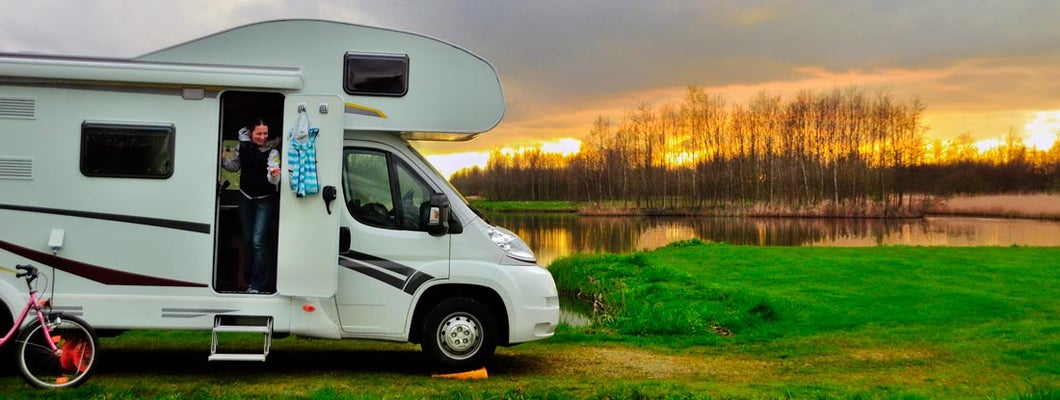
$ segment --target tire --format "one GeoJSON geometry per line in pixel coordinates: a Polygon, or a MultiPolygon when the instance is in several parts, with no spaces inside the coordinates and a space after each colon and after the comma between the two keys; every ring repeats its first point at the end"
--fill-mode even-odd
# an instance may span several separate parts
{"type": "Polygon", "coordinates": [[[92,328],[80,318],[68,315],[52,314],[47,317],[51,333],[51,338],[45,338],[40,320],[35,320],[21,331],[15,347],[16,359],[19,370],[26,382],[37,388],[50,389],[73,387],[83,384],[92,374],[98,361],[99,349],[98,337],[92,328]],[[56,346],[62,351],[54,353],[47,344],[48,339],[56,342],[56,346]]]}
{"type": "Polygon", "coordinates": [[[446,299],[432,308],[426,316],[420,343],[422,350],[432,363],[444,371],[469,371],[482,367],[487,359],[492,356],[496,348],[497,338],[496,320],[488,307],[470,298],[458,297],[446,299]]]}

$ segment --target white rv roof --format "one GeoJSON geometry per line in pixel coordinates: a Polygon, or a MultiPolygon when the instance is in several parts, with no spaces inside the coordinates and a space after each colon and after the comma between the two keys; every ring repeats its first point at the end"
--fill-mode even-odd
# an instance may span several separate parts
{"type": "Polygon", "coordinates": [[[113,59],[13,54],[0,54],[0,82],[134,84],[176,87],[196,87],[218,90],[230,89],[276,91],[290,94],[337,95],[345,102],[344,126],[346,130],[402,131],[407,137],[437,140],[466,140],[497,125],[504,114],[504,97],[497,72],[489,62],[468,51],[443,41],[414,33],[321,20],[279,20],[251,24],[221,32],[130,59],[113,59]],[[343,90],[344,60],[347,53],[360,54],[386,54],[408,56],[408,91],[402,96],[350,95],[343,90]]]}
{"type": "Polygon", "coordinates": [[[435,138],[466,139],[493,128],[504,115],[504,98],[497,71],[490,63],[475,54],[449,43],[423,35],[387,29],[320,20],[280,20],[252,24],[228,30],[138,57],[139,61],[235,65],[261,67],[299,68],[305,85],[298,91],[308,94],[340,94],[346,103],[360,109],[379,110],[378,116],[346,113],[345,129],[433,133],[415,136],[435,138]],[[349,95],[342,91],[344,57],[346,53],[383,54],[396,54],[409,56],[408,91],[403,97],[349,95]],[[440,135],[436,133],[451,133],[456,135],[440,135]]]}

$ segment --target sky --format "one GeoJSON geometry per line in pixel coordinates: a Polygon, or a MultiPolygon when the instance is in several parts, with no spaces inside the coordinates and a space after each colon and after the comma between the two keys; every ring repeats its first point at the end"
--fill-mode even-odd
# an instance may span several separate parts
{"type": "Polygon", "coordinates": [[[0,0],[0,51],[127,58],[249,23],[275,19],[314,18],[411,31],[449,41],[489,60],[499,71],[507,104],[504,118],[497,127],[467,142],[417,144],[418,148],[446,175],[459,167],[484,163],[488,150],[540,146],[560,152],[573,150],[597,117],[619,119],[638,104],[677,104],[693,84],[732,103],[742,103],[758,92],[787,95],[806,89],[823,91],[854,85],[869,89],[885,89],[900,99],[919,98],[925,105],[926,139],[950,140],[965,133],[987,144],[1014,130],[1029,145],[1048,148],[1060,127],[1060,2],[1053,0],[557,0],[314,0],[179,0],[0,0]]]}

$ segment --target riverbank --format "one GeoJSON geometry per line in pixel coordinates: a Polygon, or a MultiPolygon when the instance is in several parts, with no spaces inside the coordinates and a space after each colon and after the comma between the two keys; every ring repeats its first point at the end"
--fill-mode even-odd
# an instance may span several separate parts
{"type": "Polygon", "coordinates": [[[582,216],[654,216],[667,217],[688,216],[743,217],[792,217],[815,218],[920,218],[925,215],[926,205],[921,199],[902,207],[888,207],[880,203],[869,203],[857,205],[849,204],[834,205],[828,204],[812,207],[793,208],[784,206],[752,205],[733,205],[702,208],[651,208],[637,207],[631,203],[613,204],[584,203],[564,201],[498,201],[475,200],[470,203],[481,211],[505,213],[575,213],[582,216]]]}
{"type": "Polygon", "coordinates": [[[676,208],[645,209],[626,204],[598,204],[558,201],[543,201],[495,202],[480,200],[473,201],[472,205],[483,211],[506,213],[574,213],[585,216],[693,216],[750,217],[821,218],[921,218],[925,216],[936,215],[1060,220],[1060,194],[1037,193],[1033,194],[958,196],[945,198],[937,197],[917,197],[904,208],[889,208],[877,203],[869,203],[861,205],[827,205],[794,209],[787,207],[776,207],[760,205],[717,207],[698,209],[676,208]]]}
{"type": "Polygon", "coordinates": [[[1037,219],[1060,220],[1060,194],[1039,193],[1033,194],[995,195],[967,196],[959,196],[937,199],[928,207],[927,212],[934,215],[973,216],[984,217],[1019,218],[1037,219]]]}
{"type": "Polygon", "coordinates": [[[498,201],[476,200],[470,200],[471,205],[480,211],[506,213],[577,213],[581,203],[565,201],[498,201]]]}
{"type": "Polygon", "coordinates": [[[580,205],[577,209],[577,214],[585,216],[653,216],[674,217],[680,216],[701,217],[747,217],[770,218],[880,218],[903,219],[921,218],[926,215],[927,205],[922,201],[918,201],[899,207],[888,206],[877,202],[858,204],[825,204],[795,208],[786,206],[758,204],[720,206],[701,208],[640,208],[633,206],[625,206],[590,204],[580,205]]]}

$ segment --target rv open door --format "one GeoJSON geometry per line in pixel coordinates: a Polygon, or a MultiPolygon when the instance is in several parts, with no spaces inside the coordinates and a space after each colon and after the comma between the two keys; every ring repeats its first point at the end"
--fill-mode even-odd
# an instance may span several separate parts
{"type": "Polygon", "coordinates": [[[282,167],[277,258],[277,291],[282,295],[313,297],[329,297],[335,294],[337,287],[337,268],[339,233],[339,213],[344,210],[339,200],[334,199],[335,190],[341,191],[341,172],[343,104],[338,96],[306,96],[292,95],[285,99],[283,144],[281,153],[282,167]],[[304,109],[310,126],[318,128],[315,143],[317,193],[298,195],[292,188],[293,168],[297,168],[298,161],[289,156],[292,145],[291,129],[297,129],[300,109],[304,109]],[[326,202],[330,191],[333,202],[326,202]]]}

